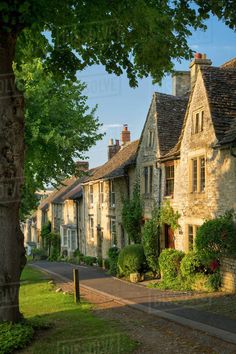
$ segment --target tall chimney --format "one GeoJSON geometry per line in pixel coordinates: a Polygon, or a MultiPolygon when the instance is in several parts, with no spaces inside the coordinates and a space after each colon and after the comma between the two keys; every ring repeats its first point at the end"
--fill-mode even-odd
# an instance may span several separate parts
{"type": "Polygon", "coordinates": [[[188,71],[176,71],[172,76],[172,94],[175,96],[183,96],[187,94],[190,89],[190,72],[188,71]]]}
{"type": "Polygon", "coordinates": [[[206,54],[196,53],[195,52],[194,58],[189,67],[190,67],[191,77],[191,90],[195,84],[198,72],[201,67],[210,66],[212,63],[213,62],[209,59],[207,59],[206,54]]]}
{"type": "Polygon", "coordinates": [[[129,130],[128,129],[128,125],[126,124],[124,124],[123,129],[121,133],[121,142],[122,146],[123,146],[130,142],[131,140],[131,134],[129,130]]]}
{"type": "Polygon", "coordinates": [[[115,140],[115,144],[114,145],[114,140],[112,139],[109,140],[108,151],[108,160],[109,160],[119,151],[121,147],[119,141],[120,140],[115,140]]]}

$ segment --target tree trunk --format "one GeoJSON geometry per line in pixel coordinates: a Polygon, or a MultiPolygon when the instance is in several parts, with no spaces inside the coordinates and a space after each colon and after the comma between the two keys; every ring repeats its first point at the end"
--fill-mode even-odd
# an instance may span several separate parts
{"type": "Polygon", "coordinates": [[[10,34],[0,32],[0,321],[6,321],[17,322],[21,317],[19,309],[19,296],[20,278],[21,272],[25,264],[25,256],[23,235],[20,229],[19,217],[20,197],[23,180],[24,142],[24,116],[23,97],[17,89],[15,83],[15,79],[12,67],[15,53],[16,37],[10,34]]]}

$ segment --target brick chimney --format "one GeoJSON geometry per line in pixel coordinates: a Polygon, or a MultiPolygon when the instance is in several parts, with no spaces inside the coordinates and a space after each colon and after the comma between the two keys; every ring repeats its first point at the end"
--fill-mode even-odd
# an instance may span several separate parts
{"type": "Polygon", "coordinates": [[[190,72],[188,71],[176,71],[172,76],[172,95],[177,96],[185,96],[190,89],[190,72]]]}
{"type": "Polygon", "coordinates": [[[191,79],[191,87],[192,89],[195,84],[198,72],[201,67],[211,66],[212,62],[210,59],[207,59],[206,54],[199,53],[195,53],[194,58],[189,67],[190,67],[191,79]]]}
{"type": "Polygon", "coordinates": [[[121,145],[123,146],[130,142],[131,140],[131,134],[129,130],[128,129],[128,125],[126,124],[124,124],[123,129],[121,133],[121,145]]]}
{"type": "Polygon", "coordinates": [[[115,140],[115,144],[113,139],[111,139],[109,140],[108,151],[108,160],[110,160],[121,148],[119,140],[115,140]]]}

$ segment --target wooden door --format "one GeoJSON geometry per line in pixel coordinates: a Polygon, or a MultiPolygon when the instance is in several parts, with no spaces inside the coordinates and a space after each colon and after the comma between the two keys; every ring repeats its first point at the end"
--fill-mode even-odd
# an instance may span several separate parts
{"type": "Polygon", "coordinates": [[[165,248],[170,248],[175,249],[175,247],[174,232],[171,228],[170,225],[165,224],[165,248]]]}

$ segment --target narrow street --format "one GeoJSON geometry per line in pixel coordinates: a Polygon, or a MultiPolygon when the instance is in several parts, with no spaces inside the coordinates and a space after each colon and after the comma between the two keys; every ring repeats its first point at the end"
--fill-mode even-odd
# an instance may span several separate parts
{"type": "Polygon", "coordinates": [[[76,266],[64,263],[41,261],[33,263],[34,266],[46,271],[51,275],[53,279],[61,279],[65,283],[69,283],[73,280],[72,271],[73,267],[79,269],[81,287],[87,291],[91,291],[100,296],[106,296],[121,304],[130,306],[141,311],[147,315],[153,315],[163,319],[166,319],[171,321],[198,331],[202,331],[216,338],[232,343],[236,344],[236,325],[235,321],[223,316],[196,309],[192,307],[175,304],[171,303],[170,299],[181,300],[191,299],[191,294],[184,292],[180,292],[162,291],[154,289],[148,289],[141,285],[131,284],[107,275],[102,269],[96,267],[82,266],[76,266]]]}

